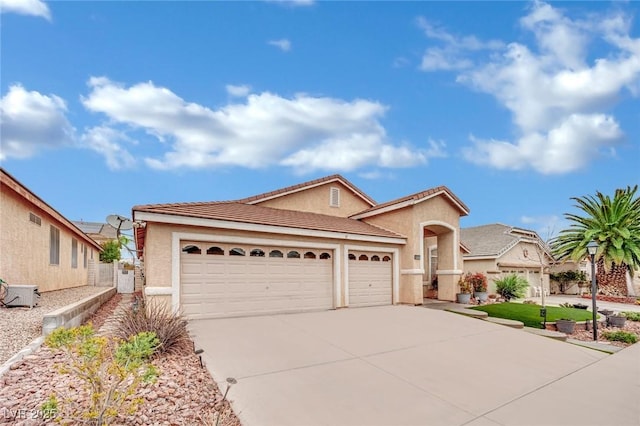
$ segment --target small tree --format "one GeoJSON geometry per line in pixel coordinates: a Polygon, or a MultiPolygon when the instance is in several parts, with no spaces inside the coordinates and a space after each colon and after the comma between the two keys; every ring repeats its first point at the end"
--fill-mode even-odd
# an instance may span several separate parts
{"type": "Polygon", "coordinates": [[[100,262],[111,263],[115,261],[119,261],[121,259],[120,244],[119,240],[109,240],[101,244],[103,250],[100,254],[100,262]]]}
{"type": "Polygon", "coordinates": [[[521,298],[525,296],[526,289],[529,287],[529,282],[523,277],[519,276],[516,274],[511,274],[506,276],[499,279],[495,280],[497,293],[504,297],[508,301],[513,298],[521,298]]]}

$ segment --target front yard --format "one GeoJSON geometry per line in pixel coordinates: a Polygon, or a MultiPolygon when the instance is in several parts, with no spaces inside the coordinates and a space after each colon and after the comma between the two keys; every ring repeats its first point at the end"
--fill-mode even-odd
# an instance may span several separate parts
{"type": "MultiPolygon", "coordinates": [[[[527,327],[541,328],[543,319],[540,315],[541,305],[515,303],[499,303],[474,307],[472,309],[487,312],[491,317],[495,317],[520,321],[527,327]]],[[[571,319],[577,321],[584,321],[592,319],[592,312],[580,309],[561,307],[547,306],[547,322],[554,322],[559,319],[571,319]]]]}
{"type": "MultiPolygon", "coordinates": [[[[523,322],[525,326],[537,328],[541,328],[543,319],[540,315],[541,306],[533,304],[507,303],[499,303],[469,308],[486,312],[493,317],[515,320],[523,322]]],[[[621,347],[625,347],[640,340],[640,313],[624,312],[627,318],[623,327],[615,327],[601,322],[598,327],[598,341],[621,347]]],[[[571,319],[577,322],[592,320],[592,312],[587,310],[565,307],[547,306],[547,322],[554,322],[560,319],[571,319]]],[[[592,341],[593,332],[582,327],[576,327],[573,333],[567,335],[574,340],[592,341]]]]}

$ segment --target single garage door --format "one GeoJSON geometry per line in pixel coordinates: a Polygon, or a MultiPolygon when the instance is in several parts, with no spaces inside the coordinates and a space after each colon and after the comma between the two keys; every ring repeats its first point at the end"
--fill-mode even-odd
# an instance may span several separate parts
{"type": "Polygon", "coordinates": [[[333,309],[333,251],[329,250],[283,247],[273,247],[215,243],[181,242],[181,304],[184,314],[191,318],[206,318],[292,312],[328,309],[333,309]]]}
{"type": "Polygon", "coordinates": [[[387,305],[392,303],[392,254],[388,253],[382,253],[355,251],[350,251],[348,256],[349,302],[350,307],[382,305],[387,305]]]}

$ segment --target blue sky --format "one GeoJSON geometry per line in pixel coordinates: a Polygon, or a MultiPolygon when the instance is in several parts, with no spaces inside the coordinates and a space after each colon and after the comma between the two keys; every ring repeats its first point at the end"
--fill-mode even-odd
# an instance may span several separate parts
{"type": "Polygon", "coordinates": [[[138,204],[236,199],[339,172],[380,203],[438,185],[446,185],[468,205],[472,213],[461,221],[463,227],[499,222],[538,230],[543,238],[565,226],[562,213],[574,211],[571,198],[640,183],[640,4],[635,2],[204,2],[108,2],[1,0],[1,166],[68,218],[102,222],[108,214],[130,215],[131,207],[138,204]]]}

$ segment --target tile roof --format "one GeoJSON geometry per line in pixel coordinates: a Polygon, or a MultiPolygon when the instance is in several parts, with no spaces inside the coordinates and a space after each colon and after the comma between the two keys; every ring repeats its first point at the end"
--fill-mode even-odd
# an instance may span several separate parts
{"type": "Polygon", "coordinates": [[[338,180],[342,182],[346,186],[352,189],[354,193],[369,202],[372,206],[377,205],[375,201],[365,193],[345,178],[337,173],[329,176],[283,188],[261,194],[256,195],[241,199],[236,201],[240,203],[254,204],[264,200],[273,198],[290,193],[304,190],[305,188],[317,186],[321,184],[338,180]]]}
{"type": "Polygon", "coordinates": [[[133,211],[198,218],[223,220],[227,221],[267,225],[344,233],[349,234],[398,238],[406,238],[401,235],[367,223],[352,219],[313,213],[271,208],[239,202],[202,202],[198,203],[180,203],[133,206],[133,211]]]}
{"type": "Polygon", "coordinates": [[[369,213],[375,212],[382,209],[396,205],[400,207],[403,203],[412,201],[417,202],[423,199],[431,197],[438,194],[443,193],[448,196],[450,200],[460,211],[464,215],[469,214],[469,208],[452,192],[445,186],[439,186],[400,198],[376,205],[370,208],[355,214],[351,217],[357,217],[360,215],[365,215],[369,216],[369,213]]]}
{"type": "Polygon", "coordinates": [[[460,229],[461,231],[461,242],[468,248],[470,252],[467,256],[499,256],[515,245],[523,239],[536,239],[546,248],[535,231],[522,229],[498,223],[460,229]]]}

